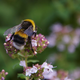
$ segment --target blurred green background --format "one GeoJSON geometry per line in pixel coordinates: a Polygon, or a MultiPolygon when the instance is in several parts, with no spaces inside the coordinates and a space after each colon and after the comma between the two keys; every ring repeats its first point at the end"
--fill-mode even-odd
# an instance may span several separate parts
{"type": "MultiPolygon", "coordinates": [[[[28,18],[34,20],[37,26],[41,28],[41,29],[42,30],[38,29],[38,33],[42,33],[43,35],[47,36],[51,33],[50,29],[49,29],[51,25],[56,23],[57,22],[61,23],[63,26],[68,25],[70,24],[74,30],[75,29],[78,27],[80,27],[80,22],[79,24],[78,20],[80,16],[80,0],[0,0],[0,72],[3,69],[9,73],[6,78],[6,80],[22,80],[18,78],[17,77],[17,73],[19,73],[23,72],[23,68],[18,65],[16,65],[20,62],[16,59],[13,59],[8,56],[5,49],[4,48],[3,44],[5,41],[5,36],[3,36],[3,34],[7,29],[19,24],[23,20],[28,18]]],[[[76,69],[78,67],[80,67],[80,43],[73,54],[69,54],[68,51],[61,52],[57,51],[56,47],[49,48],[49,47],[42,52],[43,53],[36,55],[38,56],[33,58],[36,58],[41,61],[38,63],[41,64],[45,61],[46,61],[49,55],[53,53],[53,54],[56,53],[58,57],[59,55],[60,57],[60,58],[56,60],[53,64],[55,66],[57,66],[56,70],[63,69],[68,71],[76,69]]]]}

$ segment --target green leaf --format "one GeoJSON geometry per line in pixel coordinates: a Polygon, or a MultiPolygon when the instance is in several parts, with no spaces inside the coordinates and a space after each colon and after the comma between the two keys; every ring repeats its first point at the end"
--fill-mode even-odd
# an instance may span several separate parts
{"type": "Polygon", "coordinates": [[[13,69],[18,65],[20,64],[18,63],[16,63],[13,67],[13,69]]]}
{"type": "Polygon", "coordinates": [[[25,75],[21,73],[22,74],[18,74],[18,78],[19,77],[23,79],[27,78],[26,77],[25,75]]]}
{"type": "Polygon", "coordinates": [[[40,61],[38,60],[28,60],[27,63],[31,63],[29,62],[35,63],[40,61]]]}

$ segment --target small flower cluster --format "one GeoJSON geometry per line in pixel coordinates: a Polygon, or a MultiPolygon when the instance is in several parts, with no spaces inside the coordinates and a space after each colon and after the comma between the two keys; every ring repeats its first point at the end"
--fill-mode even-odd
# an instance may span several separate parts
{"type": "Polygon", "coordinates": [[[70,71],[70,78],[73,80],[80,80],[80,68],[76,68],[75,70],[70,71]]]}
{"type": "Polygon", "coordinates": [[[48,36],[47,37],[48,41],[50,42],[48,46],[51,47],[52,47],[56,46],[59,51],[63,51],[67,49],[69,53],[70,52],[71,53],[75,52],[76,47],[79,45],[80,41],[80,28],[74,29],[70,26],[64,26],[64,27],[60,24],[55,24],[51,26],[51,31],[52,31],[50,35],[48,36]]]}
{"type": "MultiPolygon", "coordinates": [[[[49,43],[47,39],[46,39],[44,35],[40,34],[36,35],[36,37],[31,37],[37,41],[37,49],[36,49],[38,53],[39,53],[43,52],[46,47],[47,47],[49,43]]],[[[34,47],[33,48],[34,50],[34,47]]]]}
{"type": "Polygon", "coordinates": [[[14,56],[14,58],[16,57],[12,54],[18,53],[18,51],[20,51],[13,46],[13,42],[14,41],[10,40],[10,38],[12,34],[8,34],[6,37],[6,41],[5,39],[6,42],[4,44],[6,51],[6,52],[9,56],[13,58],[14,56]]]}
{"type": "Polygon", "coordinates": [[[25,56],[27,54],[32,55],[30,54],[36,55],[37,53],[41,53],[47,46],[49,43],[47,39],[45,38],[46,37],[41,34],[37,34],[36,37],[32,36],[32,41],[31,39],[32,44],[31,42],[32,46],[32,47],[34,51],[34,54],[31,50],[30,47],[30,43],[28,42],[27,41],[25,46],[24,44],[24,49],[23,50],[19,50],[14,47],[13,45],[13,41],[11,40],[10,39],[10,38],[12,34],[10,34],[6,36],[6,42],[4,44],[6,51],[10,57],[15,58],[20,55],[16,54],[16,53],[21,53],[21,55],[25,56]],[[22,52],[20,52],[20,51],[21,51],[22,52]]]}
{"type": "Polygon", "coordinates": [[[0,73],[0,80],[5,80],[6,75],[8,75],[8,72],[5,72],[5,70],[2,70],[0,73]]]}
{"type": "MultiPolygon", "coordinates": [[[[43,52],[46,47],[47,47],[49,43],[47,39],[46,39],[44,35],[40,34],[35,35],[37,36],[32,35],[34,36],[31,36],[31,44],[27,38],[25,45],[22,45],[22,48],[19,48],[22,50],[18,50],[20,49],[16,47],[18,45],[15,43],[14,44],[13,37],[11,40],[12,34],[8,34],[6,37],[6,39],[4,45],[7,53],[10,57],[15,58],[17,57],[20,61],[20,64],[18,65],[23,66],[24,72],[25,73],[19,74],[20,79],[21,78],[23,78],[27,80],[34,80],[32,79],[37,80],[70,80],[72,79],[68,79],[67,75],[68,76],[67,72],[62,71],[58,71],[58,72],[52,69],[55,68],[50,64],[49,64],[46,62],[45,61],[42,65],[36,64],[31,67],[28,66],[29,61],[30,62],[34,62],[32,63],[39,61],[37,60],[28,60],[28,58],[32,57],[38,53],[39,53],[43,52]],[[16,46],[14,45],[16,44],[16,46]],[[32,46],[32,50],[31,48],[32,46]]],[[[52,32],[51,39],[48,38],[51,43],[49,46],[51,45],[52,47],[54,43],[55,46],[58,39],[57,40],[58,36],[62,36],[63,32],[64,34],[66,30],[65,27],[63,30],[61,27],[57,28],[59,27],[55,27],[54,29],[53,27],[55,34],[54,36],[52,32]],[[52,41],[56,41],[55,43],[52,41]],[[55,38],[55,40],[52,39],[55,38]]],[[[3,70],[2,71],[0,74],[1,74],[1,80],[4,80],[6,75],[9,73],[7,73],[3,70]]],[[[68,40],[67,39],[67,37],[65,37],[62,39],[63,41],[63,43],[64,41],[66,45],[67,43],[68,42],[70,41],[68,40]],[[65,42],[65,39],[66,38],[67,42],[66,40],[65,42]]],[[[61,46],[60,48],[62,48],[61,46]]],[[[70,32],[70,29],[69,30],[70,32]]]]}
{"type": "Polygon", "coordinates": [[[53,73],[53,69],[52,71],[53,66],[45,62],[41,65],[37,64],[32,67],[26,67],[25,61],[20,61],[20,66],[23,66],[25,68],[24,72],[25,70],[25,75],[28,76],[34,76],[34,77],[42,79],[43,78],[48,77],[46,76],[50,73],[53,73]]]}
{"type": "Polygon", "coordinates": [[[57,73],[58,77],[62,80],[66,79],[67,80],[68,79],[67,75],[68,77],[68,72],[63,70],[58,70],[57,73]]]}
{"type": "Polygon", "coordinates": [[[62,70],[57,71],[53,70],[53,73],[51,73],[47,74],[45,78],[43,79],[48,80],[72,80],[68,78],[68,72],[66,72],[62,70]]]}
{"type": "Polygon", "coordinates": [[[33,78],[36,78],[37,80],[41,80],[41,79],[47,79],[47,80],[70,80],[70,79],[68,79],[67,74],[65,72],[63,72],[64,73],[64,75],[63,74],[61,74],[61,71],[60,72],[57,72],[57,71],[53,70],[54,67],[51,64],[48,64],[47,62],[44,62],[42,65],[36,64],[36,65],[34,65],[33,67],[26,67],[25,61],[20,61],[20,66],[23,66],[26,69],[24,70],[26,76],[33,77],[33,78]],[[24,62],[22,63],[22,62],[24,62]],[[23,63],[24,63],[24,64],[23,63]]]}

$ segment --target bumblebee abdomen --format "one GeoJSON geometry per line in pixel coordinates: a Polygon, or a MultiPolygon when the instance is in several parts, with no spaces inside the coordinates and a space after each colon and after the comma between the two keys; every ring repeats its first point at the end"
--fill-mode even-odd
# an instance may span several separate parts
{"type": "Polygon", "coordinates": [[[27,40],[28,36],[28,35],[23,32],[25,31],[21,30],[17,32],[16,31],[14,35],[18,35],[23,38],[26,38],[27,40]]]}
{"type": "Polygon", "coordinates": [[[14,35],[13,41],[19,44],[25,44],[25,38],[23,38],[18,35],[14,35]]]}

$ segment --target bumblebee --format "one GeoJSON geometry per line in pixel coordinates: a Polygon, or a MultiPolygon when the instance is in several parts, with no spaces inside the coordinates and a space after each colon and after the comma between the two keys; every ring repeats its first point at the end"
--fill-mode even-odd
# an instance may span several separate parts
{"type": "Polygon", "coordinates": [[[35,25],[34,21],[30,19],[26,19],[22,21],[21,24],[20,24],[9,29],[5,31],[4,35],[12,34],[10,38],[10,41],[12,38],[13,44],[13,45],[15,48],[20,50],[23,49],[26,44],[27,40],[30,44],[31,49],[34,53],[34,49],[33,51],[31,41],[31,36],[34,36],[32,35],[36,36],[37,31],[37,27],[35,25]]]}

